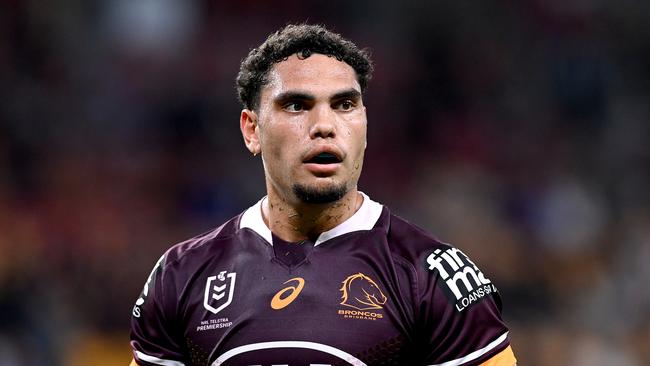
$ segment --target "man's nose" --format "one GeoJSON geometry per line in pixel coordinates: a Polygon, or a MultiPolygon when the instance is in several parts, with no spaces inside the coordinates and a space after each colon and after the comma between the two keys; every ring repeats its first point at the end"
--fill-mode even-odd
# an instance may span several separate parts
{"type": "Polygon", "coordinates": [[[320,138],[332,138],[336,136],[336,128],[335,124],[336,115],[329,105],[319,106],[312,109],[310,133],[310,137],[313,139],[320,138]]]}

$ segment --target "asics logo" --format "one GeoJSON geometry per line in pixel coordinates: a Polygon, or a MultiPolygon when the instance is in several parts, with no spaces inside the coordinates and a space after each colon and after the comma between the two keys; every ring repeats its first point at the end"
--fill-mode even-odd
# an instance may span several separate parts
{"type": "Polygon", "coordinates": [[[275,310],[279,310],[284,308],[293,302],[298,296],[302,290],[305,283],[304,279],[300,277],[296,277],[289,280],[284,283],[285,284],[296,281],[295,285],[286,287],[277,292],[271,301],[271,307],[275,310]]]}

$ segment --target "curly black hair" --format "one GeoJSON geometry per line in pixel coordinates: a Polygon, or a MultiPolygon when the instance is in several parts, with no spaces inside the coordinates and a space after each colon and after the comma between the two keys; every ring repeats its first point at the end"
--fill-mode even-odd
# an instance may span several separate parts
{"type": "Polygon", "coordinates": [[[290,24],[270,35],[262,45],[251,50],[246,58],[242,60],[239,73],[236,80],[236,85],[239,98],[246,109],[254,110],[258,108],[261,88],[268,83],[268,74],[274,64],[286,60],[289,56],[296,54],[302,58],[308,58],[311,54],[316,53],[331,56],[350,65],[355,71],[362,93],[366,88],[367,84],[371,77],[373,68],[368,49],[360,49],[353,43],[319,25],[301,24],[290,24]]]}

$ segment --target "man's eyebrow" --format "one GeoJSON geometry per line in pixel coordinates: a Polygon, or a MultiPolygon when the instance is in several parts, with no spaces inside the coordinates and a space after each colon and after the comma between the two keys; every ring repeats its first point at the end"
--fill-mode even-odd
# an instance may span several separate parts
{"type": "Polygon", "coordinates": [[[358,90],[354,89],[351,89],[347,90],[335,93],[330,99],[332,100],[349,99],[360,99],[362,95],[358,90]]]}
{"type": "Polygon", "coordinates": [[[277,103],[281,103],[286,101],[295,100],[301,100],[305,101],[310,100],[316,100],[315,96],[311,94],[306,92],[296,91],[289,91],[278,94],[273,100],[277,103]]]}

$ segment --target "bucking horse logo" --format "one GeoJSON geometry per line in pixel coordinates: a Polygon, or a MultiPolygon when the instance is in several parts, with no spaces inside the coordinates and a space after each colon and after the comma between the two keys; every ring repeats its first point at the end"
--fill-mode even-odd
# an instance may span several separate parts
{"type": "Polygon", "coordinates": [[[382,305],[386,303],[387,298],[379,288],[379,286],[369,277],[361,273],[357,273],[349,276],[342,282],[342,286],[339,291],[342,291],[342,301],[340,304],[360,310],[382,309],[382,305]]]}

